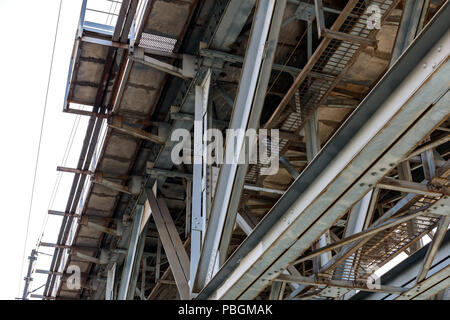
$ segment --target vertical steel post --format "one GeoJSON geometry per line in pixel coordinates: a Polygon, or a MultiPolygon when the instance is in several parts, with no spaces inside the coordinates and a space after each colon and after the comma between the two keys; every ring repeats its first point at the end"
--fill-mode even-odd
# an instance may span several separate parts
{"type": "Polygon", "coordinates": [[[141,222],[144,209],[142,205],[138,205],[136,209],[131,236],[126,258],[125,259],[121,277],[118,295],[118,300],[126,300],[130,285],[132,275],[133,267],[137,249],[139,237],[141,222]]]}
{"type": "Polygon", "coordinates": [[[115,283],[115,276],[117,263],[114,263],[111,268],[108,269],[107,274],[107,278],[105,295],[105,299],[108,300],[113,300],[115,299],[114,295],[115,283]]]}
{"type": "MultiPolygon", "coordinates": [[[[308,163],[312,161],[317,154],[319,153],[320,149],[320,140],[318,126],[318,115],[317,111],[314,111],[311,117],[305,121],[305,133],[306,143],[307,159],[308,163]]],[[[331,258],[331,252],[327,252],[318,257],[313,260],[314,267],[314,271],[318,272],[321,267],[325,265],[331,258]]],[[[319,238],[318,244],[317,242],[315,247],[323,247],[329,244],[329,233],[327,232],[319,238]]]]}
{"type": "MultiPolygon", "coordinates": [[[[425,14],[428,8],[429,1],[425,0],[418,0],[414,1],[405,1],[401,20],[394,46],[390,63],[391,67],[402,54],[415,38],[423,27],[425,14]]],[[[399,178],[408,181],[412,181],[411,169],[408,159],[398,165],[397,169],[399,174],[399,178]]],[[[422,239],[413,244],[409,249],[413,252],[422,247],[422,239]]],[[[413,222],[408,222],[408,232],[415,233],[415,227],[413,222]]],[[[426,157],[422,157],[422,159],[426,161],[426,157]]]]}
{"type": "Polygon", "coordinates": [[[31,275],[33,268],[34,265],[37,258],[37,254],[36,250],[32,249],[31,254],[28,258],[29,260],[29,264],[26,277],[24,278],[25,282],[23,293],[22,300],[27,300],[28,295],[28,291],[32,280],[31,275]]]}
{"type": "Polygon", "coordinates": [[[208,128],[208,110],[209,93],[211,81],[211,70],[209,69],[202,84],[195,87],[194,143],[193,181],[192,184],[192,209],[191,232],[190,270],[190,275],[189,286],[192,293],[194,280],[198,265],[202,246],[205,235],[205,231],[207,222],[208,206],[207,195],[208,197],[207,178],[207,174],[208,168],[206,162],[206,131],[208,128]]]}

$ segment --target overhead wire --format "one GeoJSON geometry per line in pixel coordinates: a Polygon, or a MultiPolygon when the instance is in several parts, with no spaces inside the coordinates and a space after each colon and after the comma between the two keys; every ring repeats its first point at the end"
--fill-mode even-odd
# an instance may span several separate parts
{"type": "MultiPolygon", "coordinates": [[[[35,159],[35,163],[31,194],[28,213],[27,220],[23,250],[19,281],[21,283],[23,269],[25,260],[27,243],[28,241],[29,229],[34,196],[35,187],[38,168],[42,139],[46,113],[50,84],[53,67],[53,64],[55,51],[57,35],[58,35],[60,16],[61,14],[62,0],[60,0],[59,5],[56,25],[51,58],[46,90],[44,105],[41,121],[39,137],[38,147],[35,159]]],[[[21,285],[19,284],[18,289],[18,294],[20,294],[21,285]]]]}

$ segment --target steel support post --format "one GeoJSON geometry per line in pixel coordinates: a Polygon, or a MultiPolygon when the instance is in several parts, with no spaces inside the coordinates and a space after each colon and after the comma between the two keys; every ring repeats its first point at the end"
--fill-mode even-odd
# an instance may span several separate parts
{"type": "Polygon", "coordinates": [[[391,61],[392,66],[395,62],[412,42],[424,26],[424,20],[423,18],[426,13],[426,10],[428,10],[429,0],[416,0],[412,1],[405,1],[404,4],[403,12],[395,44],[393,49],[391,61]]]}
{"type": "Polygon", "coordinates": [[[115,298],[114,290],[115,288],[115,279],[116,269],[117,263],[113,263],[113,265],[108,269],[107,274],[107,280],[105,294],[105,299],[108,300],[114,300],[115,298]]]}
{"type": "Polygon", "coordinates": [[[149,223],[142,221],[141,224],[140,233],[137,247],[136,248],[136,253],[134,261],[133,266],[132,274],[128,291],[127,296],[127,300],[133,300],[135,295],[137,282],[140,271],[141,263],[143,255],[145,244],[147,231],[149,223]]]}
{"type": "Polygon", "coordinates": [[[200,253],[205,235],[209,205],[208,197],[210,196],[208,180],[208,171],[209,167],[206,162],[207,134],[209,112],[208,114],[209,95],[211,84],[211,71],[209,68],[202,84],[195,87],[194,144],[193,179],[192,188],[192,209],[191,232],[190,276],[189,285],[192,294],[194,282],[200,257],[200,253]]]}
{"type": "Polygon", "coordinates": [[[37,259],[37,254],[36,250],[33,249],[31,252],[31,255],[28,257],[29,263],[26,277],[24,278],[25,282],[22,298],[22,300],[27,300],[28,294],[29,293],[28,291],[32,280],[31,276],[34,264],[37,259]]]}
{"type": "MultiPolygon", "coordinates": [[[[259,122],[263,104],[272,67],[274,55],[285,7],[286,1],[261,0],[258,3],[246,53],[239,87],[230,126],[236,132],[240,131],[236,145],[230,138],[226,144],[226,152],[234,155],[235,160],[239,159],[243,150],[245,129],[256,128],[259,122]]],[[[199,290],[204,287],[223,261],[225,260],[232,231],[235,223],[238,204],[243,187],[247,166],[243,165],[238,166],[237,161],[231,163],[224,163],[221,167],[206,233],[194,285],[194,290],[199,290]]]]}
{"type": "Polygon", "coordinates": [[[280,156],[280,162],[292,177],[295,179],[299,176],[299,174],[297,170],[284,156],[280,156]]]}
{"type": "MultiPolygon", "coordinates": [[[[318,111],[314,111],[310,118],[306,120],[305,125],[306,150],[307,152],[307,161],[311,162],[321,149],[320,144],[319,132],[318,127],[318,111]]],[[[318,257],[319,258],[314,258],[313,263],[314,272],[317,273],[321,267],[325,265],[332,257],[331,252],[327,252],[318,257]]],[[[318,242],[314,246],[315,249],[327,246],[330,242],[329,232],[328,231],[320,237],[318,242]]]]}
{"type": "MultiPolygon", "coordinates": [[[[355,206],[353,206],[348,215],[347,223],[343,238],[346,238],[363,231],[368,216],[372,214],[375,206],[373,204],[376,200],[378,193],[374,194],[374,190],[370,190],[355,206]],[[370,213],[370,207],[373,210],[370,213]],[[375,196],[375,201],[372,200],[375,196]]],[[[353,262],[352,265],[356,265],[355,259],[359,259],[354,253],[346,259],[353,262]]],[[[335,271],[339,277],[344,269],[339,269],[335,271]]],[[[330,258],[327,262],[331,261],[331,256],[330,258]]],[[[322,268],[325,265],[321,265],[322,268]]]]}
{"type": "Polygon", "coordinates": [[[161,252],[162,246],[160,237],[158,237],[157,244],[157,248],[155,264],[155,282],[157,282],[158,281],[160,277],[161,259],[161,252]]]}
{"type": "Polygon", "coordinates": [[[133,266],[135,262],[136,253],[139,241],[140,230],[144,207],[143,205],[137,205],[136,210],[130,240],[126,257],[124,263],[118,294],[118,300],[127,300],[131,280],[133,271],[133,266]]]}

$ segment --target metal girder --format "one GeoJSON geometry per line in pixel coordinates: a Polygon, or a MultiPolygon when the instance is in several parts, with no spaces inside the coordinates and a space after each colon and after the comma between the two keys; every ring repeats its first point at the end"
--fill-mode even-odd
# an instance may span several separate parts
{"type": "Polygon", "coordinates": [[[101,172],[97,172],[92,178],[91,176],[91,181],[94,183],[102,185],[110,189],[114,190],[128,194],[133,194],[133,192],[128,187],[121,184],[104,179],[102,174],[101,172]]]}
{"type": "MultiPolygon", "coordinates": [[[[390,61],[390,65],[392,65],[406,49],[414,39],[416,35],[422,28],[424,24],[420,24],[420,17],[423,9],[427,10],[429,8],[422,8],[426,0],[411,1],[404,4],[401,21],[398,29],[392,54],[390,61]]],[[[409,161],[406,160],[400,163],[397,168],[399,179],[410,181],[412,181],[412,175],[409,161]]],[[[408,250],[415,251],[421,248],[422,244],[422,239],[413,244],[408,250]]],[[[408,224],[408,230],[412,235],[415,231],[415,226],[411,223],[408,224]]]]}
{"type": "Polygon", "coordinates": [[[446,216],[450,216],[450,197],[446,196],[444,196],[439,200],[434,203],[434,204],[428,211],[433,214],[446,216]]]}
{"type": "Polygon", "coordinates": [[[436,140],[432,142],[422,146],[417,149],[408,156],[407,159],[410,159],[423,153],[424,152],[435,148],[450,141],[450,135],[447,135],[443,137],[436,140]]]}
{"type": "Polygon", "coordinates": [[[369,287],[366,283],[359,281],[332,280],[323,280],[315,278],[311,278],[302,276],[298,276],[280,275],[273,281],[287,282],[291,282],[301,284],[316,286],[333,287],[342,288],[346,288],[355,289],[363,291],[376,292],[399,293],[406,291],[406,289],[399,287],[384,285],[369,287]]]}
{"type": "MultiPolygon", "coordinates": [[[[252,215],[247,212],[237,213],[236,223],[248,236],[252,231],[255,227],[258,221],[252,215]]],[[[284,289],[276,283],[271,286],[275,286],[271,292],[271,296],[277,299],[281,299],[282,293],[284,289]]],[[[298,271],[295,266],[288,266],[287,270],[283,271],[283,274],[298,276],[301,274],[298,271]]],[[[290,284],[294,290],[299,290],[299,288],[305,286],[300,286],[296,284],[290,284]]]]}
{"type": "Polygon", "coordinates": [[[83,36],[80,38],[81,42],[85,42],[89,43],[98,44],[104,46],[119,48],[124,49],[129,49],[129,45],[123,43],[105,39],[95,36],[83,36]]]}
{"type": "Polygon", "coordinates": [[[90,262],[95,264],[102,265],[108,264],[109,261],[101,254],[99,258],[94,257],[83,253],[78,251],[75,251],[75,256],[84,261],[90,262]]]}
{"type": "MultiPolygon", "coordinates": [[[[155,298],[157,296],[160,286],[161,288],[162,283],[155,280],[156,284],[153,288],[150,294],[148,295],[147,300],[151,300],[155,298]]],[[[165,271],[162,276],[158,278],[163,280],[168,278],[169,275],[172,274],[171,268],[169,263],[169,266],[165,271]]],[[[188,246],[190,245],[190,238],[187,238],[183,245],[184,250],[188,250],[188,246]]]]}
{"type": "Polygon", "coordinates": [[[284,294],[286,283],[287,282],[274,282],[271,287],[270,295],[269,296],[269,300],[282,300],[284,294]]]}
{"type": "Polygon", "coordinates": [[[244,184],[244,190],[254,191],[259,192],[264,192],[281,195],[285,193],[284,192],[283,190],[274,189],[270,188],[260,187],[255,186],[246,184],[245,186],[244,184]]]}
{"type": "MultiPolygon", "coordinates": [[[[310,118],[306,120],[304,129],[306,142],[306,150],[308,163],[310,163],[319,152],[321,149],[319,133],[318,111],[314,111],[310,118]]],[[[319,256],[313,259],[313,268],[315,273],[319,272],[320,267],[326,264],[331,258],[331,252],[326,252],[319,256]]],[[[329,232],[324,233],[314,245],[313,243],[313,248],[321,247],[325,247],[329,242],[329,232]]],[[[299,104],[297,107],[301,107],[299,104]]]]}
{"type": "Polygon", "coordinates": [[[277,273],[297,257],[370,189],[380,180],[387,168],[394,166],[400,161],[427,135],[449,115],[448,105],[450,97],[447,82],[443,80],[449,72],[448,54],[450,47],[450,22],[446,17],[449,13],[449,6],[445,5],[397,62],[387,73],[340,129],[249,236],[234,253],[216,275],[200,293],[198,298],[230,299],[235,298],[246,299],[255,297],[277,273]],[[319,219],[321,223],[313,223],[319,219]]]}
{"type": "Polygon", "coordinates": [[[418,0],[414,1],[406,1],[404,4],[403,12],[395,44],[392,52],[391,65],[396,61],[415,38],[424,26],[424,22],[423,17],[426,12],[428,8],[427,4],[428,0],[418,0]]]}
{"type": "MultiPolygon", "coordinates": [[[[280,157],[280,162],[292,177],[295,179],[299,176],[299,174],[297,170],[285,157],[281,156],[280,157]]],[[[284,193],[283,191],[282,193],[284,193]]]]}
{"type": "Polygon", "coordinates": [[[333,39],[350,42],[355,43],[362,45],[368,46],[372,46],[376,47],[377,43],[376,39],[365,38],[360,36],[357,36],[340,32],[325,29],[322,34],[326,37],[333,39]]]}
{"type": "Polygon", "coordinates": [[[226,50],[230,50],[232,45],[241,33],[242,28],[239,23],[235,23],[237,21],[245,23],[253,8],[255,6],[256,0],[248,0],[244,1],[240,0],[229,0],[226,10],[221,18],[221,22],[215,33],[215,35],[210,46],[217,49],[222,48],[226,50]]]}
{"type": "Polygon", "coordinates": [[[114,116],[108,123],[109,127],[126,134],[142,139],[150,141],[157,144],[164,144],[167,137],[163,135],[156,135],[139,128],[133,127],[124,123],[121,117],[114,116]]]}
{"type": "Polygon", "coordinates": [[[450,195],[450,190],[445,187],[439,189],[431,188],[424,184],[403,180],[397,180],[392,178],[386,177],[381,180],[377,185],[379,188],[384,189],[397,191],[407,193],[414,193],[432,197],[438,197],[444,195],[450,195]]]}
{"type": "Polygon", "coordinates": [[[163,247],[170,265],[181,299],[185,300],[190,299],[189,278],[189,259],[171,217],[164,199],[160,198],[157,199],[151,189],[147,189],[146,193],[148,201],[150,205],[152,213],[161,241],[163,247]]]}
{"type": "Polygon", "coordinates": [[[130,240],[126,257],[124,263],[117,299],[122,300],[133,299],[130,296],[129,292],[135,261],[140,235],[142,219],[144,212],[144,205],[138,205],[136,209],[130,240]]]}
{"type": "Polygon", "coordinates": [[[96,230],[101,232],[109,234],[115,236],[122,236],[123,232],[123,230],[118,228],[117,229],[109,228],[99,224],[93,222],[87,221],[88,216],[83,216],[81,219],[80,223],[90,229],[96,230]]]}
{"type": "MultiPolygon", "coordinates": [[[[247,49],[239,87],[230,126],[234,130],[244,130],[257,127],[259,121],[271,71],[282,18],[286,4],[285,0],[279,1],[265,0],[258,2],[247,49]]],[[[194,290],[201,290],[225,260],[232,231],[235,223],[238,204],[243,187],[247,166],[234,163],[224,163],[221,167],[211,211],[194,284],[194,290]]],[[[236,145],[230,139],[226,143],[226,150],[234,149],[233,155],[238,159],[243,151],[244,136],[239,136],[236,145]]]]}
{"type": "MultiPolygon", "coordinates": [[[[191,182],[193,178],[193,174],[175,171],[153,168],[151,162],[148,162],[146,172],[149,175],[153,176],[157,176],[159,175],[169,177],[180,178],[185,179],[191,182]]],[[[271,188],[259,187],[253,185],[247,184],[244,185],[244,190],[254,191],[259,192],[264,192],[282,195],[285,192],[282,190],[275,189],[271,188]]]]}
{"type": "Polygon", "coordinates": [[[325,21],[323,9],[323,5],[322,0],[314,0],[315,8],[315,14],[316,18],[317,26],[318,37],[321,38],[326,29],[325,25],[325,21]]]}
{"type": "Polygon", "coordinates": [[[52,274],[61,276],[65,274],[61,272],[48,271],[50,270],[48,270],[36,269],[34,272],[40,274],[52,274]]]}
{"type": "Polygon", "coordinates": [[[105,292],[105,300],[114,300],[115,298],[115,294],[114,290],[115,286],[115,279],[117,263],[113,263],[112,267],[108,269],[107,274],[107,280],[105,292]]]}
{"type": "Polygon", "coordinates": [[[182,172],[159,169],[152,167],[153,163],[149,162],[147,162],[146,172],[148,175],[155,176],[161,175],[163,176],[177,178],[182,178],[188,180],[192,180],[192,174],[182,172]]]}
{"type": "MultiPolygon", "coordinates": [[[[136,248],[136,252],[133,264],[130,282],[127,295],[127,299],[132,300],[135,295],[138,277],[140,272],[141,262],[144,256],[144,262],[146,258],[144,255],[144,251],[147,231],[149,227],[148,221],[151,213],[148,203],[146,203],[142,217],[142,220],[140,224],[139,233],[139,239],[136,248]]],[[[145,272],[143,272],[142,277],[145,277],[145,272]]]]}
{"type": "Polygon", "coordinates": [[[144,55],[144,49],[140,48],[143,51],[135,51],[134,55],[130,55],[129,59],[133,61],[150,67],[160,71],[165,72],[174,76],[179,77],[183,79],[187,79],[194,78],[196,74],[196,66],[195,57],[190,55],[182,54],[183,63],[183,67],[179,68],[149,56],[144,55]]]}

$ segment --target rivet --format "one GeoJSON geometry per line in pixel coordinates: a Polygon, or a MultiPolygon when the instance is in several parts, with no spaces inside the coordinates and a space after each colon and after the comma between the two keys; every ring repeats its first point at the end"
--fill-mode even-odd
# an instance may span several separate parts
{"type": "Polygon", "coordinates": [[[381,168],[380,171],[382,172],[386,171],[386,168],[381,168]]]}
{"type": "Polygon", "coordinates": [[[373,187],[373,184],[370,184],[367,186],[372,187],[373,187]]]}
{"type": "Polygon", "coordinates": [[[375,176],[376,174],[377,176],[377,172],[372,172],[371,175],[375,176]]]}
{"type": "Polygon", "coordinates": [[[363,183],[361,183],[360,186],[362,187],[366,184],[363,183]]]}
{"type": "Polygon", "coordinates": [[[389,166],[394,167],[395,165],[395,163],[390,163],[389,166]]]}
{"type": "Polygon", "coordinates": [[[426,68],[427,66],[427,64],[425,62],[423,65],[423,68],[426,68]]]}

